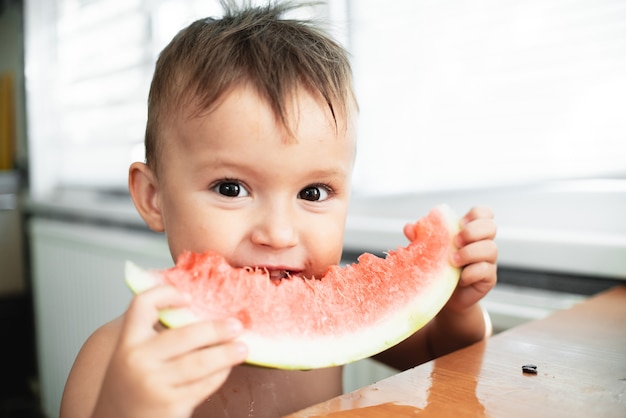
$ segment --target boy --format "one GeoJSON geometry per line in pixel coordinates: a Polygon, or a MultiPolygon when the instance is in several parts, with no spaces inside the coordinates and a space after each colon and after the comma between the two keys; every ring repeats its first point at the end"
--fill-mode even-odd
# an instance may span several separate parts
{"type": "MultiPolygon", "coordinates": [[[[151,89],[146,136],[146,164],[134,163],[129,170],[129,188],[136,208],[151,229],[165,232],[173,259],[184,250],[221,252],[233,266],[261,266],[277,277],[285,275],[321,276],[328,266],[340,261],[355,150],[356,103],[352,91],[350,68],[344,51],[326,36],[303,22],[282,20],[286,6],[274,5],[262,8],[226,11],[224,18],[197,21],[177,35],[159,57],[151,89]]],[[[67,382],[61,408],[61,417],[149,417],[280,416],[341,394],[341,367],[304,371],[284,371],[242,365],[247,348],[236,339],[242,328],[236,320],[200,322],[180,329],[161,329],[156,316],[159,309],[185,305],[185,298],[171,288],[162,286],[136,296],[123,316],[99,328],[82,347],[67,382]]],[[[463,219],[463,229],[456,238],[459,250],[451,256],[453,264],[464,267],[458,289],[438,316],[412,337],[377,358],[402,370],[482,339],[488,332],[478,301],[496,284],[495,226],[489,209],[475,207],[463,219]]]]}

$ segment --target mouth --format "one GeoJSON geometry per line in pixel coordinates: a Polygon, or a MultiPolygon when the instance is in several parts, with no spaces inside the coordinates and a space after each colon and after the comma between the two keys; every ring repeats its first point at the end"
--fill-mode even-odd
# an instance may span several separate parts
{"type": "Polygon", "coordinates": [[[298,277],[301,275],[301,271],[279,268],[261,267],[260,269],[264,271],[268,274],[269,279],[273,281],[280,281],[284,279],[289,279],[294,277],[298,277]]]}

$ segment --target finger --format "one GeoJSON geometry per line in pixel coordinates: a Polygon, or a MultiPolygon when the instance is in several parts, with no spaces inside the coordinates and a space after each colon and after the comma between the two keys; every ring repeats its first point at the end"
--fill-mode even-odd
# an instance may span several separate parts
{"type": "Polygon", "coordinates": [[[465,224],[474,220],[483,218],[486,219],[493,219],[494,215],[493,211],[489,208],[484,206],[475,206],[470,209],[467,214],[465,214],[461,220],[461,224],[465,224]]]}
{"type": "Polygon", "coordinates": [[[166,369],[171,376],[171,384],[175,386],[189,385],[197,381],[209,379],[214,375],[231,368],[245,361],[248,352],[247,347],[242,341],[233,341],[231,342],[212,346],[190,352],[169,362],[166,369]]]}
{"type": "Polygon", "coordinates": [[[484,240],[491,240],[495,238],[497,229],[496,222],[492,219],[480,218],[467,223],[459,232],[455,238],[455,244],[459,248],[468,243],[484,240]]]}
{"type": "Polygon", "coordinates": [[[128,343],[135,344],[153,336],[157,333],[154,328],[158,321],[159,309],[174,308],[185,306],[188,302],[187,298],[181,293],[173,287],[164,285],[149,289],[135,296],[131,302],[126,312],[122,329],[122,334],[128,343]]]}
{"type": "MultiPolygon", "coordinates": [[[[209,397],[218,390],[228,377],[232,369],[230,368],[224,368],[202,379],[198,380],[182,385],[174,385],[169,382],[167,377],[161,368],[160,373],[151,376],[153,384],[148,388],[147,392],[151,392],[151,396],[147,399],[143,399],[146,403],[143,416],[154,416],[148,411],[157,412],[157,416],[176,417],[189,417],[193,415],[193,411],[203,402],[206,402],[209,397]]],[[[131,396],[133,394],[123,393],[122,396],[131,396]]]]}
{"type": "Polygon", "coordinates": [[[416,236],[415,230],[413,224],[406,224],[403,229],[403,231],[405,235],[408,239],[411,242],[415,240],[416,236]]]}
{"type": "Polygon", "coordinates": [[[477,263],[474,263],[467,266],[463,269],[459,283],[460,287],[474,286],[479,292],[484,292],[481,294],[485,294],[494,286],[497,279],[497,268],[496,264],[485,262],[481,262],[477,263]]]}
{"type": "Polygon", "coordinates": [[[464,246],[452,254],[452,263],[458,267],[466,266],[472,263],[483,262],[483,261],[493,263],[497,261],[498,251],[497,246],[493,240],[480,240],[482,241],[473,242],[464,246]]]}
{"type": "Polygon", "coordinates": [[[162,360],[171,359],[187,354],[192,351],[227,342],[236,338],[244,331],[240,321],[234,318],[231,319],[199,322],[179,328],[165,330],[155,337],[148,350],[162,360]]]}
{"type": "Polygon", "coordinates": [[[451,299],[449,303],[454,305],[453,306],[460,311],[461,311],[477,303],[485,296],[485,292],[482,291],[472,286],[464,288],[457,288],[451,299]]]}
{"type": "Polygon", "coordinates": [[[476,303],[480,300],[495,286],[497,279],[497,268],[495,264],[484,262],[469,265],[463,269],[458,286],[451,299],[453,304],[461,309],[463,309],[476,303]]]}

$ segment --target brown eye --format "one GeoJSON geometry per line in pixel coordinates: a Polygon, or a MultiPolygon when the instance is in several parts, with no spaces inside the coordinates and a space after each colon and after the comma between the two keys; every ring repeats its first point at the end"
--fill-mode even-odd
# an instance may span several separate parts
{"type": "Polygon", "coordinates": [[[239,195],[240,190],[240,186],[238,184],[234,183],[224,183],[219,185],[219,193],[223,195],[231,197],[235,197],[239,195]]]}
{"type": "Polygon", "coordinates": [[[328,187],[320,185],[321,186],[309,186],[300,191],[298,195],[298,198],[309,201],[321,201],[325,200],[329,198],[331,193],[328,187]]]}
{"type": "Polygon", "coordinates": [[[224,196],[229,197],[241,197],[248,196],[248,191],[240,184],[236,182],[229,181],[225,181],[218,184],[214,187],[214,191],[224,196]]]}

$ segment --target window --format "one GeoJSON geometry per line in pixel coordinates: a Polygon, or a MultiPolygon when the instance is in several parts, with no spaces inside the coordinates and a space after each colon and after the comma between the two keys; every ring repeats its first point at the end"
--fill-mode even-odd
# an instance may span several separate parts
{"type": "Polygon", "coordinates": [[[360,106],[359,145],[355,185],[360,193],[371,194],[468,188],[572,177],[625,175],[626,168],[626,2],[610,0],[481,0],[459,1],[424,0],[416,1],[350,0],[350,45],[360,106]]]}
{"type": "MultiPolygon", "coordinates": [[[[626,174],[626,2],[613,0],[395,0],[328,0],[315,13],[329,19],[334,35],[349,48],[353,64],[357,95],[360,105],[358,158],[354,180],[357,193],[372,194],[468,188],[556,178],[622,175],[626,174]]],[[[197,18],[220,13],[217,0],[31,0],[26,2],[26,80],[31,192],[39,197],[58,187],[84,186],[125,189],[128,163],[141,157],[148,89],[154,63],[160,50],[180,28],[197,18]]]]}
{"type": "MultiPolygon", "coordinates": [[[[146,118],[146,105],[150,82],[158,54],[178,31],[196,19],[221,14],[221,7],[217,0],[29,0],[25,6],[26,46],[25,72],[28,103],[30,188],[33,197],[44,197],[59,187],[89,187],[126,189],[128,164],[132,161],[143,159],[143,141],[146,118]]],[[[300,16],[326,19],[334,9],[323,2],[317,6],[304,7],[295,12],[300,16]]]]}

